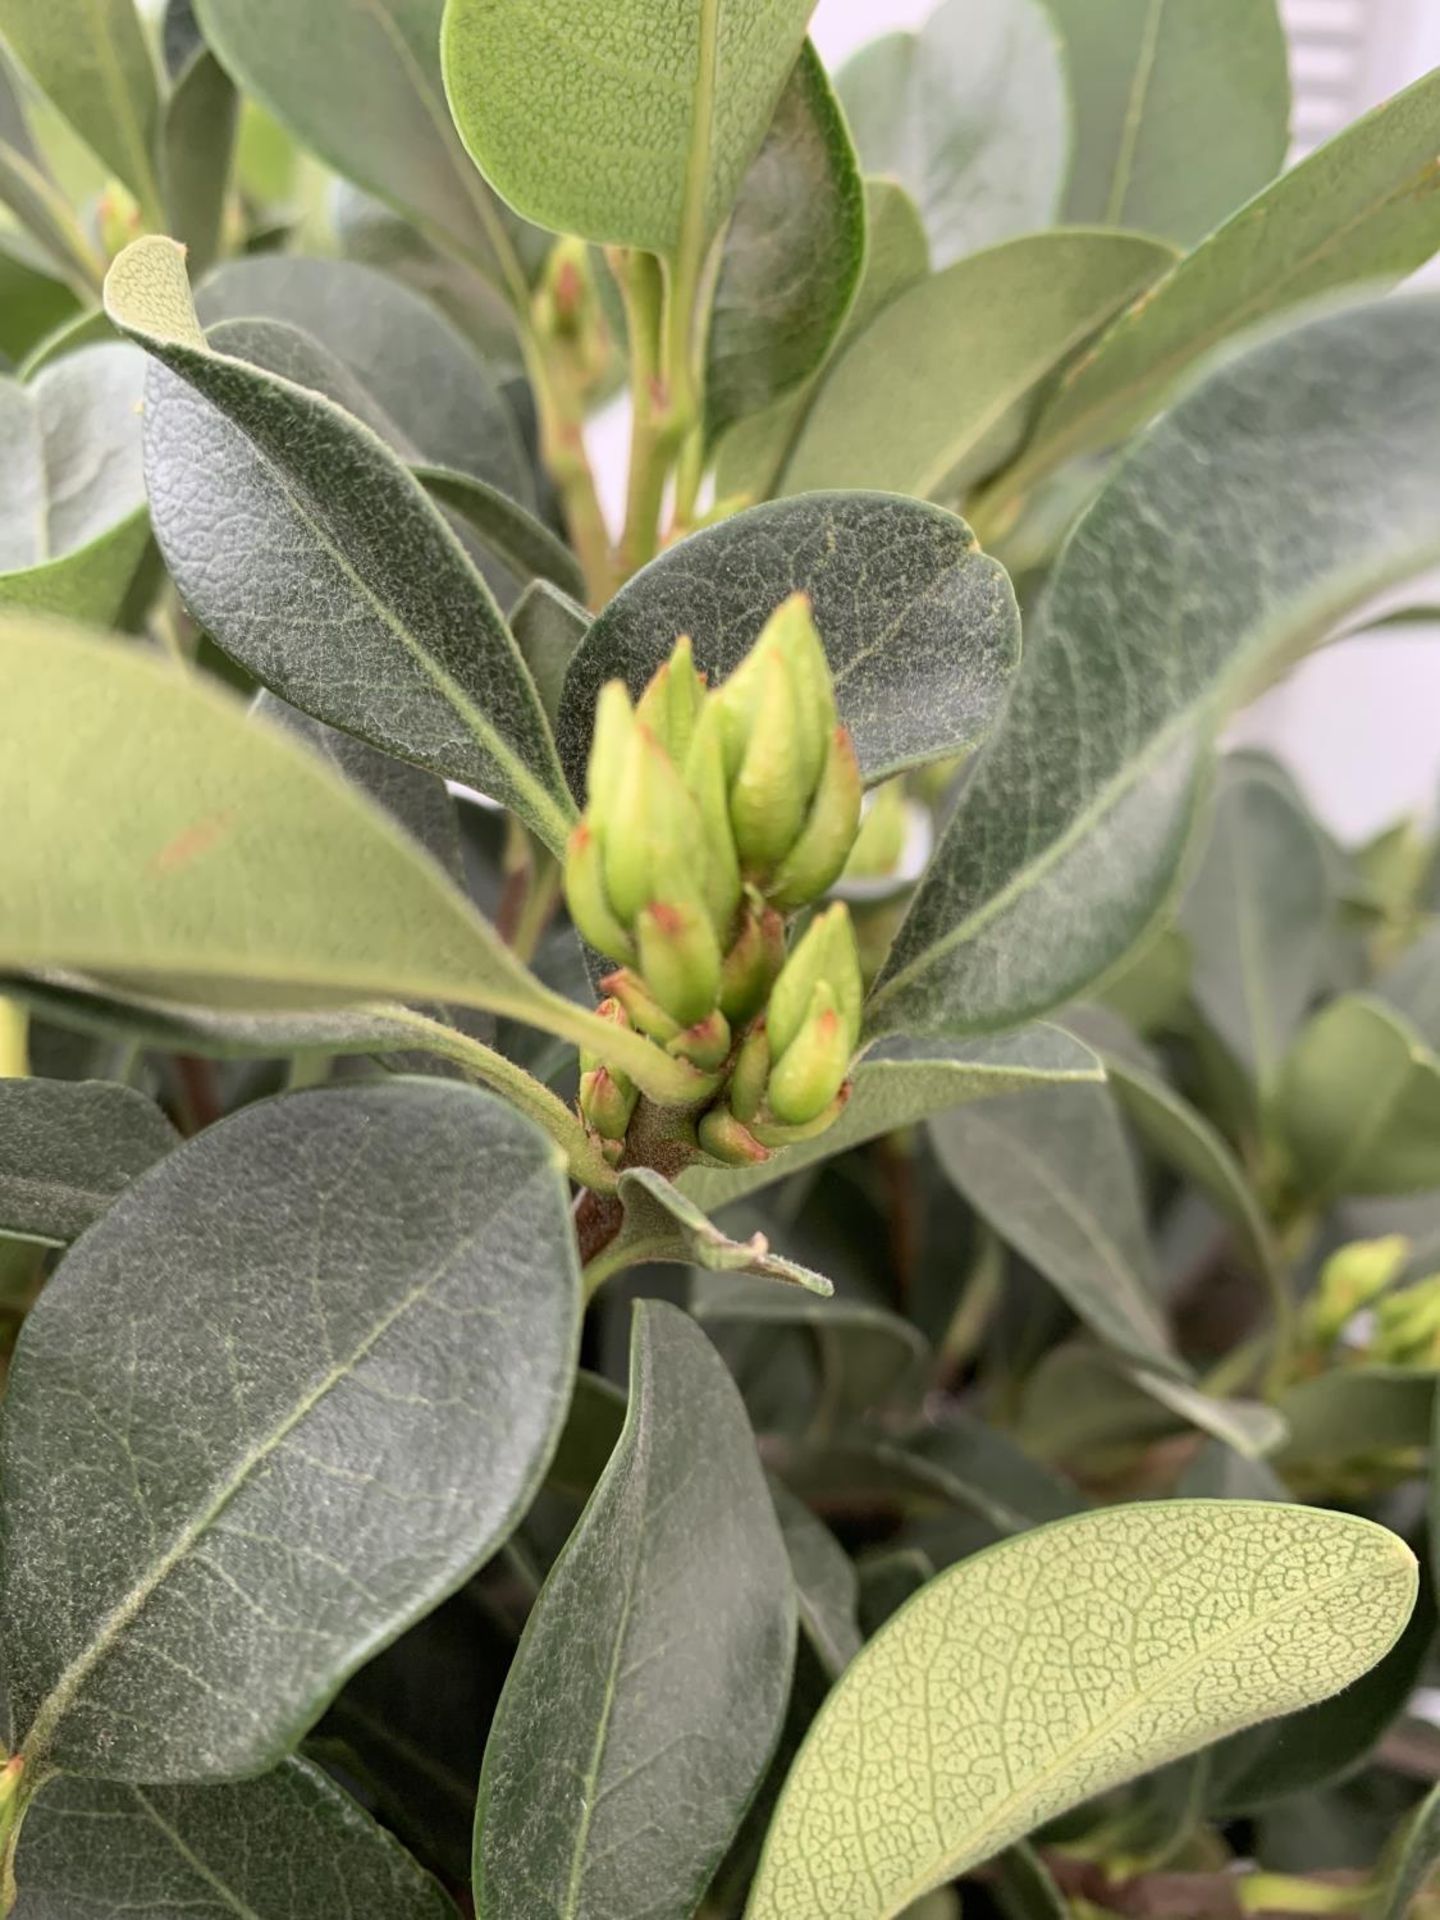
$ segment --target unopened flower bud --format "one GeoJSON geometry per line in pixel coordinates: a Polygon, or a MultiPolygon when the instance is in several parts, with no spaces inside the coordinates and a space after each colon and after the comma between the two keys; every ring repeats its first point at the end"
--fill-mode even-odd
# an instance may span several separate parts
{"type": "Polygon", "coordinates": [[[756,1022],[744,1039],[737,1055],[728,1090],[730,1109],[743,1122],[750,1123],[759,1111],[764,1098],[772,1064],[772,1057],[765,1021],[761,1019],[756,1022]]]}
{"type": "Polygon", "coordinates": [[[591,810],[602,837],[606,889],[613,912],[623,926],[632,927],[643,909],[656,899],[685,896],[693,890],[704,865],[703,830],[696,806],[672,761],[648,729],[636,724],[611,808],[591,810]]]}
{"type": "Polygon", "coordinates": [[[795,843],[805,819],[808,795],[796,745],[800,722],[795,686],[778,645],[762,643],[759,672],[759,701],[753,715],[742,758],[730,786],[730,816],[743,869],[756,874],[768,875],[795,843]]]}
{"type": "Polygon", "coordinates": [[[838,901],[815,917],[786,961],[770,995],[767,1020],[771,1048],[778,1062],[794,1041],[809,1014],[815,988],[823,982],[829,986],[850,1051],[858,1042],[863,991],[858,953],[848,908],[838,901]]]}
{"type": "Polygon", "coordinates": [[[871,792],[869,804],[864,811],[844,873],[846,880],[881,879],[894,873],[904,853],[907,833],[907,808],[904,779],[896,778],[882,784],[871,792]]]}
{"type": "Polygon", "coordinates": [[[636,924],[640,971],[655,999],[683,1028],[693,1025],[715,1007],[720,985],[721,953],[707,910],[697,902],[682,900],[674,902],[656,901],[640,910],[636,924]]]}
{"type": "Polygon", "coordinates": [[[697,1136],[702,1150],[724,1166],[743,1167],[764,1163],[770,1157],[769,1152],[734,1115],[728,1108],[722,1105],[710,1109],[698,1123],[697,1136]]]}
{"type": "Polygon", "coordinates": [[[742,917],[738,933],[723,962],[720,1001],[721,1009],[735,1027],[743,1024],[762,1008],[785,961],[784,925],[779,913],[770,907],[757,911],[748,908],[742,917]]]}
{"type": "Polygon", "coordinates": [[[1306,1316],[1309,1334],[1320,1346],[1332,1346],[1353,1316],[1374,1302],[1397,1278],[1409,1254],[1409,1242],[1404,1236],[1392,1235],[1368,1241],[1354,1242],[1342,1247],[1325,1262],[1306,1316]]]}
{"type": "Polygon", "coordinates": [[[639,974],[629,967],[620,967],[616,973],[608,973],[600,983],[607,993],[615,997],[630,1017],[630,1023],[635,1029],[666,1046],[683,1030],[679,1022],[666,1012],[639,974]]]}
{"type": "Polygon", "coordinates": [[[723,941],[729,937],[742,893],[740,866],[730,819],[724,755],[722,713],[715,701],[707,699],[694,722],[684,764],[684,778],[698,810],[704,831],[706,859],[701,885],[714,924],[723,941]]]}
{"type": "Polygon", "coordinates": [[[667,1043],[667,1051],[707,1071],[712,1071],[722,1065],[730,1053],[732,1040],[729,1023],[719,1008],[713,1008],[702,1020],[690,1026],[667,1043]]]}
{"type": "Polygon", "coordinates": [[[847,1075],[853,1043],[839,1010],[834,990],[824,979],[815,986],[807,1013],[798,1033],[773,1066],[766,1091],[766,1105],[781,1125],[802,1126],[817,1118],[835,1098],[847,1075]]]}
{"type": "Polygon", "coordinates": [[[1440,1355],[1440,1275],[1434,1275],[1390,1294],[1379,1302],[1376,1312],[1376,1333],[1371,1349],[1372,1359],[1393,1365],[1434,1368],[1440,1355]]]}
{"type": "Polygon", "coordinates": [[[675,644],[671,654],[651,678],[636,708],[636,718],[649,729],[677,767],[684,768],[695,726],[705,697],[705,682],[694,667],[692,646],[688,636],[682,636],[675,644]]]}
{"type": "MultiPolygon", "coordinates": [[[[596,1017],[623,1030],[630,1030],[632,1024],[621,1002],[613,996],[607,996],[596,1008],[596,1017]]],[[[579,1066],[581,1075],[592,1072],[605,1063],[599,1055],[590,1050],[582,1048],[579,1054],[579,1066]]]]}
{"type": "Polygon", "coordinates": [[[831,732],[829,746],[805,825],[768,883],[765,891],[777,907],[788,910],[818,898],[838,879],[850,856],[859,829],[863,786],[853,742],[845,728],[837,726],[831,732]]]}
{"type": "Polygon", "coordinates": [[[835,1124],[847,1106],[854,1084],[847,1079],[840,1087],[832,1101],[808,1122],[797,1124],[782,1123],[764,1110],[748,1125],[753,1136],[763,1146],[776,1151],[820,1136],[835,1124]]]}
{"type": "Polygon", "coordinates": [[[564,867],[564,887],[570,914],[583,938],[601,953],[627,964],[633,964],[636,958],[635,944],[612,912],[605,886],[602,849],[597,835],[589,820],[581,819],[567,840],[564,867]]]}
{"type": "Polygon", "coordinates": [[[839,875],[859,824],[860,782],[852,741],[837,725],[833,683],[807,595],[794,594],[772,614],[748,655],[710,699],[719,719],[729,815],[744,875],[786,910],[815,900],[839,875]]]}
{"type": "Polygon", "coordinates": [[[638,1091],[628,1078],[616,1070],[602,1066],[581,1076],[579,1102],[582,1115],[589,1125],[606,1140],[624,1140],[638,1097],[638,1091]]]}

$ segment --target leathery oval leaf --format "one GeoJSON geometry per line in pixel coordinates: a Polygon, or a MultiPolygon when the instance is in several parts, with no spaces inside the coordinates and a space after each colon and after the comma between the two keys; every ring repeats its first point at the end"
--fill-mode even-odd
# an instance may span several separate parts
{"type": "Polygon", "coordinates": [[[630,1397],[625,1426],[583,1517],[548,1578],[522,1638],[487,1746],[477,1811],[475,1871],[476,1912],[486,1920],[529,1914],[581,1914],[596,1920],[689,1920],[765,1771],[785,1713],[795,1644],[796,1603],[789,1561],[741,1399],[719,1355],[689,1317],[663,1302],[642,1302],[632,1325],[630,1397]]]}
{"type": "Polygon", "coordinates": [[[1035,1530],[975,1555],[926,1585],[869,1643],[827,1698],[787,1779],[747,1910],[747,1920],[891,1920],[921,1895],[997,1852],[1072,1805],[1248,1724],[1324,1699],[1360,1676],[1390,1649],[1407,1623],[1417,1592],[1417,1566],[1407,1546],[1380,1526],[1347,1515],[1259,1501],[1172,1501],[1106,1509],[1035,1530]]]}
{"type": "Polygon", "coordinates": [[[240,1778],[279,1761],[359,1665],[463,1582],[506,1536],[538,1487],[567,1411],[579,1333],[579,1283],[564,1170],[541,1132],[491,1095],[449,1082],[399,1080],[291,1095],[245,1108],[186,1144],[133,1184],[68,1255],[25,1324],[11,1372],[3,1447],[0,1610],[11,1723],[32,1778],[50,1769],[147,1784],[240,1778]]]}

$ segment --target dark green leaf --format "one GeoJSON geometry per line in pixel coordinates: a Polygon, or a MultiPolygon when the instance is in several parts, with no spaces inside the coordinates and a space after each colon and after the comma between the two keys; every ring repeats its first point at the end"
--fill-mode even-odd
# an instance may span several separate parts
{"type": "Polygon", "coordinates": [[[1332,1468],[1378,1453],[1424,1449],[1430,1445],[1436,1374],[1429,1370],[1396,1366],[1358,1365],[1339,1367],[1289,1388],[1278,1405],[1291,1433],[1280,1459],[1283,1466],[1332,1468]]]}
{"type": "Polygon", "coordinates": [[[1170,247],[1139,235],[1096,232],[1047,232],[1011,240],[963,260],[903,292],[862,332],[825,379],[783,475],[786,493],[832,488],[872,487],[950,502],[1012,455],[1024,438],[1028,406],[1038,386],[1131,297],[1166,271],[1175,257],[1170,247]]]}
{"type": "Polygon", "coordinates": [[[116,261],[107,280],[107,311],[162,364],[147,386],[146,465],[157,536],[173,576],[196,616],[223,647],[289,703],[425,767],[489,791],[522,814],[552,847],[563,843],[571,811],[539,698],[491,595],[419,485],[372,435],[321,396],[210,348],[193,317],[180,249],[160,238],[137,241],[116,261]],[[247,530],[243,543],[233,536],[237,517],[247,530]]]}
{"type": "Polygon", "coordinates": [[[707,340],[705,435],[711,445],[743,418],[762,412],[811,377],[830,351],[855,297],[866,254],[865,194],[848,131],[822,65],[808,42],[779,103],[776,117],[741,186],[721,254],[707,340]]]}
{"type": "Polygon", "coordinates": [[[3,1451],[3,1644],[13,1723],[30,1765],[146,1782],[234,1778],[273,1763],[320,1714],[349,1672],[460,1584],[506,1536],[538,1486],[569,1401],[579,1323],[578,1277],[559,1156],[539,1132],[489,1095],[434,1080],[311,1092],[247,1108],[188,1143],[124,1193],[68,1257],[26,1322],[11,1373],[3,1451]]]}
{"type": "Polygon", "coordinates": [[[1440,1186],[1440,1059],[1408,1023],[1378,999],[1346,994],[1327,1005],[1302,1032],[1282,1072],[1277,1097],[1276,1117],[1307,1192],[1329,1198],[1347,1194],[1404,1194],[1440,1186]]]}
{"type": "Polygon", "coordinates": [[[1061,32],[1075,108],[1075,148],[1065,209],[1067,220],[1133,228],[1191,246],[1281,172],[1287,150],[1290,95],[1286,37],[1273,0],[1203,0],[1167,5],[1164,0],[1110,0],[1101,8],[1089,0],[1043,0],[1061,32]]]}
{"type": "Polygon", "coordinates": [[[1374,1907],[1375,1920],[1407,1920],[1440,1863],[1440,1787],[1436,1787],[1423,1801],[1399,1838],[1391,1874],[1374,1907]]]}
{"type": "Polygon", "coordinates": [[[148,538],[139,413],[145,378],[144,360],[124,343],[89,346],[44,369],[27,387],[0,378],[0,606],[108,622],[117,615],[148,538]]]}
{"type": "Polygon", "coordinates": [[[1006,1095],[931,1119],[930,1132],[942,1165],[963,1194],[995,1231],[1046,1276],[1087,1324],[1119,1351],[1167,1370],[1172,1364],[1171,1341],[1157,1301],[1158,1282],[1134,1165],[1109,1090],[1098,1086],[1075,1086],[1006,1095]]]}
{"type": "MultiPolygon", "coordinates": [[[[1402,278],[1424,263],[1440,243],[1440,172],[1436,171],[1434,130],[1440,83],[1439,69],[1363,118],[1281,177],[1123,313],[1064,378],[1036,424],[1031,450],[997,485],[996,516],[1039,478],[1070,458],[1114,444],[1157,411],[1192,366],[1240,330],[1335,290],[1402,278]]],[[[1312,471],[1302,458],[1290,472],[1312,471]]]]}
{"type": "Polygon", "coordinates": [[[1113,476],[1064,549],[1000,726],[977,762],[870,1000],[872,1032],[972,1032],[1014,1023],[1080,991],[1136,944],[1166,900],[1189,832],[1201,776],[1199,744],[1233,700],[1323,636],[1345,610],[1423,565],[1440,547],[1434,504],[1440,467],[1440,303],[1422,296],[1318,319],[1222,364],[1148,433],[1113,476]]]}
{"type": "Polygon", "coordinates": [[[831,1532],[811,1513],[810,1509],[780,1482],[773,1482],[771,1491],[796,1588],[800,1626],[830,1677],[838,1676],[863,1643],[857,1620],[858,1578],[853,1562],[831,1532]]]}
{"type": "Polygon", "coordinates": [[[1255,1085],[1268,1089],[1320,986],[1326,961],[1332,909],[1329,872],[1320,834],[1288,790],[1261,768],[1242,765],[1222,780],[1208,845],[1185,899],[1180,918],[1192,954],[1191,991],[1199,1010],[1255,1085]]]}
{"type": "Polygon", "coordinates": [[[584,572],[566,545],[532,514],[499,489],[462,472],[422,465],[413,468],[429,495],[479,538],[481,545],[523,583],[541,579],[572,599],[585,593],[584,572]]]}
{"type": "Polygon", "coordinates": [[[197,275],[205,271],[219,250],[240,103],[233,83],[213,55],[202,45],[176,76],[164,115],[161,174],[168,216],[168,231],[187,248],[190,271],[197,275]]]}
{"type": "Polygon", "coordinates": [[[757,1330],[765,1346],[771,1346],[789,1330],[804,1330],[813,1346],[826,1417],[836,1426],[909,1396],[923,1377],[930,1355],[926,1342],[910,1322],[873,1304],[843,1296],[832,1299],[807,1298],[795,1291],[739,1281],[705,1284],[697,1277],[691,1312],[713,1334],[722,1351],[731,1357],[730,1329],[757,1330]]]}
{"type": "Polygon", "coordinates": [[[477,1816],[475,1871],[477,1912],[487,1920],[565,1910],[607,1920],[688,1920],[761,1779],[784,1715],[794,1649],[795,1603],[788,1560],[739,1396],[714,1351],[686,1316],[658,1302],[635,1307],[629,1408],[623,1435],[578,1528],[552,1571],[524,1633],[487,1748],[477,1816]]]}
{"type": "MultiPolygon", "coordinates": [[[[10,208],[35,250],[24,255],[34,267],[66,281],[80,297],[87,297],[98,285],[104,264],[56,181],[46,159],[32,137],[21,96],[4,47],[0,39],[0,202],[10,208]]],[[[6,260],[19,259],[13,243],[22,236],[7,235],[6,260]]]]}
{"type": "Polygon", "coordinates": [[[1022,1842],[1001,1854],[994,1866],[994,1890],[996,1901],[1007,1920],[1067,1920],[1070,1910],[1041,1857],[1031,1846],[1022,1842]]]}
{"type": "Polygon", "coordinates": [[[553,727],[557,724],[566,676],[574,654],[590,625],[590,617],[584,607],[543,579],[534,580],[510,611],[509,620],[513,636],[536,684],[545,712],[553,727]]]}
{"type": "Polygon", "coordinates": [[[738,665],[773,610],[794,590],[808,591],[835,681],[840,716],[852,732],[867,781],[958,751],[988,731],[1016,664],[1020,619],[1004,569],[979,551],[965,523],[938,509],[902,499],[863,494],[822,494],[753,509],[690,537],[642,570],[603,611],[576,652],[563,697],[559,734],[572,785],[581,786],[596,697],[604,681],[620,676],[637,695],[682,632],[692,636],[697,664],[718,679],[738,665]]]}
{"type": "Polygon", "coordinates": [[[246,1920],[299,1920],[299,1916],[365,1915],[365,1920],[453,1920],[455,1910],[434,1881],[336,1785],[307,1762],[290,1758],[273,1772],[238,1785],[145,1787],[66,1777],[46,1786],[26,1819],[18,1855],[16,1920],[113,1920],[121,1913],[139,1920],[195,1920],[196,1915],[239,1916],[246,1920]]]}
{"type": "Polygon", "coordinates": [[[197,290],[196,305],[202,324],[259,317],[284,321],[307,332],[341,359],[403,435],[415,461],[473,476],[528,507],[534,503],[533,482],[511,411],[493,375],[457,329],[431,303],[385,273],[351,261],[272,254],[226,263],[197,290]]]}
{"type": "Polygon", "coordinates": [[[941,267],[994,242],[1050,224],[1062,190],[1068,155],[1070,114],[1058,37],[1042,6],[1031,0],[1006,0],[999,6],[978,0],[943,0],[918,34],[890,33],[860,51],[840,73],[837,85],[867,173],[893,176],[914,196],[924,215],[936,264],[941,267]]]}
{"type": "Polygon", "coordinates": [[[98,1218],[132,1179],[172,1150],[179,1138],[153,1101],[131,1088],[104,1081],[66,1081],[31,1079],[0,1079],[0,1232],[64,1246],[98,1218]]]}
{"type": "Polygon", "coordinates": [[[1278,1275],[1281,1264],[1269,1223],[1245,1173],[1225,1138],[1203,1114],[1183,1100],[1159,1075],[1129,1059],[1105,1050],[1102,1054],[1111,1091],[1145,1145],[1163,1162],[1201,1189],[1235,1230],[1241,1254],[1259,1274],[1278,1275]]]}
{"type": "Polygon", "coordinates": [[[1374,994],[1396,1011],[1433,1050],[1440,1050],[1440,926],[1429,925],[1393,966],[1379,976],[1374,985],[1374,994]]]}
{"type": "Polygon", "coordinates": [[[450,123],[440,71],[439,39],[443,0],[303,0],[195,0],[206,40],[239,85],[340,173],[406,214],[423,231],[470,258],[513,297],[524,283],[515,259],[521,240],[515,224],[478,177],[450,123]]]}

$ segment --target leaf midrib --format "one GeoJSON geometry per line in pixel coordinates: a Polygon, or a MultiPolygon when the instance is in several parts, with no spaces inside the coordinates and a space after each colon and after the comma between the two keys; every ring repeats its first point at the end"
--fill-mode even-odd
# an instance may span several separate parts
{"type": "MultiPolygon", "coordinates": [[[[1332,229],[1308,252],[1239,306],[1231,307],[1208,328],[1188,334],[1183,343],[1161,358],[1149,361],[1127,381],[1105,392],[1048,440],[1043,440],[1044,419],[1037,424],[1036,461],[1018,463],[1013,473],[1028,486],[1070,457],[1077,441],[1082,448],[1098,423],[1124,411],[1136,394],[1153,387],[1163,388],[1170,378],[1276,306],[1283,305],[1287,288],[1394,202],[1405,199],[1438,170],[1436,159],[1428,159],[1402,181],[1392,184],[1338,228],[1332,229]]],[[[1052,404],[1059,410],[1080,386],[1092,366],[1101,363],[1112,342],[1123,341],[1129,329],[1176,285],[1188,284],[1187,268],[1205,255],[1203,247],[1182,259],[1168,276],[1140,294],[1069,374],[1052,404]]]]}
{"type": "MultiPolygon", "coordinates": [[[[1023,1789],[1015,1792],[987,1815],[980,1829],[967,1836],[964,1846],[951,1851],[938,1870],[947,1878],[962,1870],[964,1862],[985,1859],[992,1838],[1002,1836],[1017,1811],[1044,1793],[1050,1783],[1063,1776],[1077,1756],[1198,1669],[1256,1631],[1355,1583],[1362,1577],[1351,1571],[1306,1591],[1263,1614],[1253,1614],[1167,1671],[1165,1677],[1148,1688],[1139,1688],[1100,1722],[1084,1731],[1023,1789]]],[[[898,1920],[908,1906],[942,1881],[929,1872],[915,1881],[877,1920],[898,1920]]]]}
{"type": "MultiPolygon", "coordinates": [[[[892,975],[881,974],[865,1005],[868,1014],[881,1005],[904,983],[929,969],[937,959],[975,938],[1014,902],[1047,876],[1083,838],[1093,824],[1122,803],[1188,731],[1223,716],[1229,694],[1255,660],[1296,659],[1306,650],[1306,635],[1323,633],[1344,611],[1393,578],[1398,564],[1402,570],[1420,566],[1429,552],[1440,551],[1439,533],[1428,543],[1415,539],[1402,564],[1393,548],[1328,582],[1324,591],[1306,600],[1274,608],[1229,653],[1212,683],[1155,732],[1136,758],[1122,763],[1051,840],[945,935],[932,942],[892,975]]],[[[964,813],[963,800],[936,852],[937,856],[964,813]]],[[[987,756],[1004,735],[996,734],[986,749],[987,756]]],[[[923,884],[915,899],[923,898],[923,884]]]]}
{"type": "Polygon", "coordinates": [[[1150,0],[1127,102],[1103,224],[1117,227],[1123,224],[1121,217],[1133,178],[1136,149],[1157,57],[1165,0],[1150,0]]]}
{"type": "MultiPolygon", "coordinates": [[[[641,1557],[638,1550],[630,1552],[625,1569],[621,1609],[616,1628],[589,1760],[581,1779],[581,1813],[572,1844],[570,1870],[560,1920],[579,1920],[584,1892],[583,1877],[591,1830],[598,1802],[596,1791],[607,1748],[617,1698],[619,1668],[625,1649],[638,1581],[641,1557]]],[[[651,1460],[650,1405],[637,1393],[636,1435],[641,1442],[632,1458],[636,1467],[634,1493],[642,1518],[647,1504],[651,1460]]],[[[617,1449],[624,1446],[626,1436],[622,1433],[617,1449]]]]}
{"type": "Polygon", "coordinates": [[[239,1920],[264,1920],[263,1916],[239,1898],[185,1842],[177,1830],[167,1822],[138,1786],[129,1789],[138,1806],[196,1875],[218,1896],[239,1920]]]}
{"type": "Polygon", "coordinates": [[[65,1715],[76,1702],[89,1678],[111,1653],[160,1588],[192,1552],[245,1487],[255,1473],[334,1390],[348,1380],[390,1330],[426,1299],[460,1259],[491,1235],[530,1191],[534,1175],[520,1183],[473,1231],[447,1250],[442,1259],[389,1309],[345,1358],[335,1363],[260,1440],[249,1448],[197,1515],[180,1529],[173,1542],[101,1621],[91,1642],[71,1661],[42,1700],[22,1745],[28,1768],[39,1771],[65,1715]]]}

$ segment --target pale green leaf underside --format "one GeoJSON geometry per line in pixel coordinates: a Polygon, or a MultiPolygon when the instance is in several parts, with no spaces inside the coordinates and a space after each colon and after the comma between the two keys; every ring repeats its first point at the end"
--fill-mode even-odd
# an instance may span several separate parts
{"type": "Polygon", "coordinates": [[[0,606],[106,622],[115,617],[149,535],[140,433],[145,361],[133,348],[113,342],[82,348],[40,371],[27,385],[0,380],[0,606]]]}
{"type": "Polygon", "coordinates": [[[1257,1502],[1177,1502],[1116,1508],[1053,1524],[987,1550],[923,1587],[853,1662],[819,1713],[782,1792],[746,1920],[892,1920],[908,1903],[1080,1801],[1254,1722],[1324,1699],[1367,1671],[1399,1637],[1414,1603],[1418,1572],[1408,1548],[1378,1526],[1349,1516],[1257,1502]]]}
{"type": "Polygon", "coordinates": [[[1438,70],[1380,106],[1290,170],[1181,261],[1169,276],[1122,314],[1067,373],[1036,423],[1034,445],[999,486],[1007,498],[1065,460],[1114,444],[1156,410],[1189,369],[1222,342],[1303,302],[1342,288],[1401,278],[1430,258],[1440,240],[1440,171],[1435,164],[1435,124],[1440,78],[1438,70]]]}
{"type": "Polygon", "coordinates": [[[507,266],[514,254],[511,225],[470,164],[446,108],[438,47],[443,0],[234,0],[194,0],[205,38],[234,79],[339,172],[405,213],[425,232],[465,255],[509,292],[507,266]]]}
{"type": "Polygon", "coordinates": [[[624,1428],[593,1497],[531,1612],[487,1745],[476,1816],[475,1905],[481,1920],[506,1920],[529,1914],[633,1920],[683,1920],[693,1912],[759,1782],[779,1733],[789,1689],[795,1634],[795,1602],[789,1564],[739,1392],[709,1341],[683,1313],[662,1302],[640,1302],[633,1321],[629,1402],[624,1428]]]}
{"type": "MultiPolygon", "coordinates": [[[[121,992],[245,1013],[294,1012],[397,999],[482,1007],[613,1052],[616,1063],[644,1076],[657,1051],[637,1035],[615,1035],[579,1007],[546,990],[513,956],[438,867],[382,812],[282,730],[252,717],[225,692],[147,655],[57,624],[0,620],[0,671],[8,719],[33,748],[27,758],[0,757],[0,807],[12,829],[0,838],[0,969],[108,976],[121,992]]],[[[380,1039],[394,1031],[381,1014],[380,1039]]]]}
{"type": "Polygon", "coordinates": [[[1023,406],[1041,381],[1132,296],[1163,273],[1176,257],[1168,246],[1140,235],[1096,231],[1035,233],[971,256],[906,291],[866,329],[827,375],[784,474],[787,494],[821,488],[871,487],[952,501],[972,479],[1005,459],[1024,432],[1023,406]]]}
{"type": "Polygon", "coordinates": [[[448,0],[441,39],[445,82],[455,122],[478,166],[497,191],[525,216],[551,229],[667,255],[696,246],[724,219],[801,48],[814,0],[681,0],[658,10],[647,0],[608,0],[604,6],[575,7],[566,0],[533,0],[525,7],[497,6],[490,0],[448,0]]]}
{"type": "Polygon", "coordinates": [[[979,1032],[1034,1015],[1079,992],[1121,958],[1152,922],[1171,888],[1193,818],[1203,745],[1230,704],[1325,635],[1352,605],[1418,570],[1440,549],[1434,502],[1440,473],[1440,302],[1420,295],[1313,320],[1219,365],[1138,442],[1069,539],[1038,611],[1002,722],[980,755],[871,997],[871,1031],[979,1032]]]}
{"type": "Polygon", "coordinates": [[[562,845],[572,815],[540,700],[489,591],[418,484],[372,432],[319,393],[209,347],[195,317],[180,248],[153,237],[128,247],[106,277],[106,307],[112,319],[160,362],[147,387],[147,476],[157,540],[192,610],[224,647],[291,704],[416,763],[490,792],[521,814],[553,848],[562,845]]]}
{"type": "Polygon", "coordinates": [[[10,1374],[0,1509],[4,1663],[12,1724],[31,1765],[144,1783],[235,1779],[279,1761],[359,1664],[462,1583],[513,1527],[540,1482],[569,1401],[579,1327],[578,1274],[560,1157],[540,1132],[487,1093],[433,1080],[395,1080],[256,1103],[202,1133],[135,1182],[70,1252],[27,1321],[10,1374]]]}
{"type": "Polygon", "coordinates": [[[867,173],[897,178],[919,204],[939,267],[1017,234],[1050,226],[1062,190],[1070,141],[1070,107],[1058,35],[1038,0],[1011,0],[999,7],[970,0],[943,0],[918,33],[889,33],[860,50],[841,71],[836,82],[867,173]]]}
{"type": "Polygon", "coordinates": [[[1322,1010],[1302,1032],[1286,1062],[1279,1083],[1277,1112],[1280,1126],[1306,1191],[1327,1199],[1346,1194],[1399,1194],[1425,1191],[1440,1184],[1440,1058],[1401,1016],[1377,999],[1358,994],[1338,997],[1322,1010]]]}
{"type": "Polygon", "coordinates": [[[134,0],[8,0],[3,23],[5,38],[45,95],[108,168],[131,189],[151,217],[160,218],[160,198],[152,158],[160,111],[160,96],[155,66],[134,0]]]}
{"type": "Polygon", "coordinates": [[[1090,0],[1042,0],[1061,32],[1075,107],[1075,147],[1065,208],[1067,220],[1131,227],[1191,246],[1280,173],[1287,148],[1290,94],[1286,38],[1273,0],[1113,0],[1100,9],[1090,0]]]}
{"type": "Polygon", "coordinates": [[[291,1758],[270,1774],[233,1786],[140,1787],[68,1777],[48,1785],[27,1816],[18,1856],[19,1900],[13,1920],[113,1920],[119,1912],[134,1920],[232,1920],[298,1920],[298,1916],[364,1915],[366,1920],[453,1920],[454,1909],[439,1887],[391,1837],[317,1767],[291,1758]]]}

